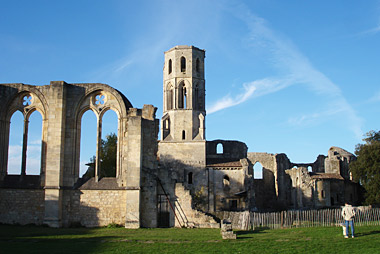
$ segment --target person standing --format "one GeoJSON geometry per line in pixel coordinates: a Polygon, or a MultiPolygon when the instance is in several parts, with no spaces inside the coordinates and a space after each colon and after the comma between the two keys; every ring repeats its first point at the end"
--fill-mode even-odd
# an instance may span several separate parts
{"type": "Polygon", "coordinates": [[[342,210],[342,217],[344,218],[344,222],[346,229],[346,233],[345,238],[348,238],[349,232],[349,226],[351,229],[351,234],[353,239],[354,237],[354,226],[353,217],[354,217],[356,213],[355,208],[350,205],[349,203],[345,203],[345,205],[342,210]]]}

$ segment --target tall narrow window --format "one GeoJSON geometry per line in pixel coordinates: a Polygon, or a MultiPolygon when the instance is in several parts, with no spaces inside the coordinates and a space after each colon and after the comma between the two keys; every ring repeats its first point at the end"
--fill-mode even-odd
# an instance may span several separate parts
{"type": "Polygon", "coordinates": [[[10,122],[9,146],[8,159],[8,169],[7,173],[11,175],[20,175],[21,173],[22,150],[23,140],[23,134],[24,116],[20,111],[16,111],[12,116],[10,122]]]}
{"type": "Polygon", "coordinates": [[[223,154],[223,144],[219,143],[217,144],[217,148],[216,151],[217,149],[217,154],[223,154]]]}
{"type": "Polygon", "coordinates": [[[41,156],[42,134],[42,116],[39,111],[35,111],[30,115],[29,120],[27,148],[26,173],[28,175],[40,175],[41,167],[41,156]]]}
{"type": "Polygon", "coordinates": [[[186,58],[185,57],[181,57],[181,72],[186,72],[186,58]]]}
{"type": "Polygon", "coordinates": [[[193,174],[194,173],[190,172],[188,174],[188,184],[192,184],[193,182],[193,174]]]}
{"type": "Polygon", "coordinates": [[[186,138],[185,130],[183,130],[182,133],[182,140],[185,140],[186,138]]]}
{"type": "Polygon", "coordinates": [[[172,72],[172,61],[173,60],[169,59],[168,66],[168,74],[171,74],[172,72]]]}
{"type": "Polygon", "coordinates": [[[186,101],[187,93],[185,84],[183,82],[179,85],[178,90],[178,108],[181,109],[186,108],[186,103],[187,103],[186,101]]]}
{"type": "Polygon", "coordinates": [[[198,57],[196,60],[196,72],[199,72],[199,66],[200,62],[198,57]]]}
{"type": "Polygon", "coordinates": [[[187,107],[187,91],[185,85],[183,88],[183,108],[186,109],[187,107]]]}
{"type": "Polygon", "coordinates": [[[263,167],[261,163],[260,162],[258,162],[256,163],[255,164],[253,168],[254,170],[254,179],[263,179],[263,167]]]}

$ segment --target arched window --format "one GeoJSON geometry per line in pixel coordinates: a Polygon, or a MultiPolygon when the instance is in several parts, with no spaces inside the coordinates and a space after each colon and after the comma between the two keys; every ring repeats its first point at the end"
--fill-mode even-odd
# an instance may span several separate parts
{"type": "Polygon", "coordinates": [[[180,61],[181,63],[181,72],[186,72],[186,58],[182,56],[180,61]]]}
{"type": "Polygon", "coordinates": [[[196,60],[196,72],[199,72],[199,66],[200,62],[198,57],[196,60]]]}
{"type": "Polygon", "coordinates": [[[13,112],[10,122],[9,147],[8,150],[8,167],[7,174],[14,175],[20,175],[21,173],[22,148],[23,140],[23,135],[24,115],[19,111],[13,112]]]}
{"type": "Polygon", "coordinates": [[[179,85],[178,92],[179,95],[178,100],[178,108],[181,109],[186,109],[187,107],[187,92],[186,87],[184,83],[182,83],[179,85]]]}
{"type": "Polygon", "coordinates": [[[42,116],[39,111],[35,111],[29,116],[28,137],[27,146],[26,175],[40,175],[41,171],[41,158],[42,136],[42,116]]]}
{"type": "Polygon", "coordinates": [[[171,74],[172,72],[172,61],[173,60],[169,59],[168,66],[168,74],[171,74]]]}
{"type": "Polygon", "coordinates": [[[83,177],[84,174],[86,174],[86,177],[93,177],[95,174],[96,150],[97,142],[97,120],[96,116],[92,110],[88,110],[82,115],[81,122],[80,147],[80,162],[79,177],[83,177]]]}
{"type": "Polygon", "coordinates": [[[308,166],[308,172],[312,172],[313,170],[312,171],[312,166],[308,166]]]}
{"type": "Polygon", "coordinates": [[[118,118],[116,113],[112,110],[107,110],[102,116],[102,140],[100,158],[101,158],[100,177],[116,177],[117,153],[118,135],[117,137],[118,131],[118,118]]]}
{"type": "Polygon", "coordinates": [[[255,163],[254,168],[254,179],[263,179],[263,168],[261,163],[260,162],[256,162],[258,163],[255,163]]]}
{"type": "Polygon", "coordinates": [[[185,130],[183,130],[182,133],[182,140],[185,140],[186,138],[185,130]]]}
{"type": "Polygon", "coordinates": [[[226,174],[223,178],[223,186],[224,188],[228,188],[230,185],[230,180],[228,176],[226,174]]]}
{"type": "Polygon", "coordinates": [[[218,143],[217,145],[217,149],[215,150],[217,150],[217,154],[223,154],[223,144],[222,143],[218,143]]]}
{"type": "Polygon", "coordinates": [[[194,173],[190,172],[188,173],[188,177],[187,181],[188,179],[188,184],[192,184],[193,182],[193,174],[194,173]]]}

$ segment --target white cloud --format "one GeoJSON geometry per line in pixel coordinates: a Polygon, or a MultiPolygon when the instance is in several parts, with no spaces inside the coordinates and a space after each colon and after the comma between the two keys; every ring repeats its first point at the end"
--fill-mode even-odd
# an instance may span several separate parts
{"type": "Polygon", "coordinates": [[[229,95],[219,100],[210,107],[211,113],[220,110],[240,104],[252,97],[256,97],[275,92],[285,88],[291,85],[300,84],[306,85],[310,89],[317,95],[321,96],[328,101],[323,110],[318,109],[318,112],[313,113],[299,117],[289,119],[289,123],[296,124],[302,124],[305,122],[317,121],[315,120],[340,113],[344,113],[349,122],[348,127],[355,133],[356,137],[360,138],[362,134],[361,128],[362,120],[357,116],[355,112],[343,96],[340,88],[321,72],[313,67],[307,58],[303,56],[292,42],[287,38],[278,34],[271,30],[264,19],[253,14],[246,5],[242,4],[234,8],[230,8],[232,14],[245,23],[249,27],[252,46],[266,49],[270,53],[274,66],[286,74],[286,78],[276,78],[264,79],[243,84],[244,92],[235,96],[229,95]],[[247,87],[252,89],[251,91],[247,87]]]}

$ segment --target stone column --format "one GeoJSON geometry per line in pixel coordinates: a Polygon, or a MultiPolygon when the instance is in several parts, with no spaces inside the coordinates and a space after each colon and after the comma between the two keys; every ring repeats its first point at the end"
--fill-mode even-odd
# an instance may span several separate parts
{"type": "MultiPolygon", "coordinates": [[[[29,123],[28,119],[25,118],[24,120],[23,133],[23,139],[22,154],[21,171],[21,176],[25,176],[26,174],[26,165],[27,149],[28,131],[28,127],[29,123]]],[[[22,180],[22,177],[21,178],[22,180]]]]}
{"type": "Polygon", "coordinates": [[[4,180],[5,175],[6,177],[7,171],[8,156],[9,142],[9,135],[10,121],[6,121],[0,120],[0,169],[0,181],[4,180]]]}
{"type": "Polygon", "coordinates": [[[142,159],[142,120],[141,116],[132,116],[128,118],[127,131],[128,129],[128,138],[127,140],[128,144],[127,167],[128,174],[126,180],[126,217],[125,228],[140,228],[140,200],[141,182],[140,175],[141,177],[142,159]]]}
{"type": "Polygon", "coordinates": [[[62,226],[62,193],[61,186],[63,182],[64,160],[65,137],[66,123],[66,109],[65,96],[66,98],[65,89],[66,83],[62,81],[52,81],[50,85],[49,90],[46,97],[49,104],[49,109],[47,115],[48,122],[47,133],[46,165],[45,180],[45,212],[44,223],[52,227],[58,227],[62,226]]]}
{"type": "Polygon", "coordinates": [[[100,115],[98,115],[97,128],[97,141],[96,154],[95,173],[95,181],[98,182],[100,178],[101,162],[100,157],[101,159],[101,155],[102,135],[102,121],[100,117],[100,115]]]}

